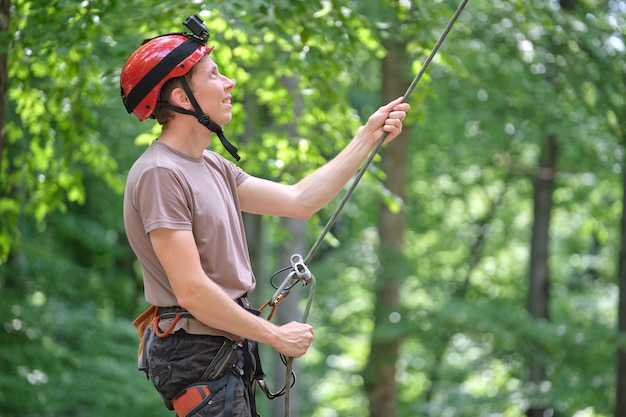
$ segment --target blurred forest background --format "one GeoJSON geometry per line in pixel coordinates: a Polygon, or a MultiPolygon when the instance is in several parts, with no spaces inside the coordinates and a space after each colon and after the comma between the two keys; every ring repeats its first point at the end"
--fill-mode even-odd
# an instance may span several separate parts
{"type": "MultiPolygon", "coordinates": [[[[310,266],[319,283],[309,320],[316,328],[316,340],[309,354],[296,361],[299,377],[292,398],[291,416],[477,417],[626,416],[626,271],[624,205],[626,126],[626,2],[622,0],[471,0],[410,100],[412,107],[402,138],[383,147],[310,266]]],[[[459,3],[448,0],[310,0],[148,1],[0,0],[0,417],[171,416],[149,383],[136,369],[137,336],[131,322],[145,308],[140,271],[126,240],[122,224],[122,190],[129,166],[160,131],[152,121],[141,123],[124,111],[119,95],[119,73],[127,57],[149,36],[183,30],[182,21],[191,14],[200,13],[212,32],[213,55],[222,73],[238,80],[233,92],[234,120],[224,131],[240,148],[243,170],[284,183],[294,181],[332,157],[379,105],[403,94],[459,3]]],[[[258,284],[254,302],[259,306],[273,292],[268,278],[296,252],[305,254],[336,206],[335,202],[309,222],[245,216],[258,284]]],[[[308,292],[298,287],[280,310],[279,320],[296,319],[308,292]]],[[[259,400],[263,416],[282,416],[283,400],[259,400]]],[[[284,369],[273,369],[274,353],[264,351],[266,371],[283,383],[284,369]]]]}

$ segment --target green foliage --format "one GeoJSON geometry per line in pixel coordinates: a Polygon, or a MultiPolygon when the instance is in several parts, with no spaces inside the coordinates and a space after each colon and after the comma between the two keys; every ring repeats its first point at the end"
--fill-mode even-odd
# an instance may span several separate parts
{"type": "MultiPolygon", "coordinates": [[[[382,331],[390,335],[404,335],[403,354],[396,373],[402,402],[399,415],[492,415],[521,416],[529,402],[551,408],[558,415],[611,415],[613,366],[618,340],[615,333],[617,224],[621,212],[620,155],[619,139],[606,132],[605,113],[593,96],[606,89],[621,90],[625,87],[611,68],[623,66],[623,50],[596,48],[593,61],[575,45],[609,37],[602,23],[592,29],[573,16],[568,20],[561,10],[546,8],[544,3],[481,2],[468,9],[459,26],[468,34],[465,39],[451,38],[449,46],[455,57],[431,68],[433,81],[426,91],[435,93],[425,101],[411,158],[410,195],[404,205],[410,223],[406,232],[408,272],[402,284],[402,303],[382,331]],[[550,322],[537,322],[525,314],[529,236],[532,219],[530,177],[534,175],[540,137],[555,132],[563,142],[552,231],[551,274],[553,281],[550,322]],[[529,361],[539,358],[548,363],[548,381],[539,388],[526,384],[529,361]],[[567,46],[555,56],[552,40],[567,46]],[[563,29],[549,22],[557,22],[572,29],[563,40],[563,29]],[[608,71],[604,82],[588,75],[608,71]],[[593,108],[579,100],[593,101],[593,108]]],[[[359,234],[353,245],[331,258],[344,260],[322,272],[332,284],[319,290],[323,312],[321,322],[331,324],[332,333],[323,338],[337,343],[316,346],[326,353],[316,354],[315,371],[322,381],[352,380],[362,383],[357,374],[364,364],[365,351],[355,353],[354,340],[362,339],[371,306],[370,284],[374,269],[368,267],[373,256],[372,239],[359,234]],[[342,368],[329,360],[321,362],[327,356],[355,358],[358,363],[342,368]],[[334,321],[333,307],[341,311],[344,305],[353,308],[348,321],[342,313],[334,321]],[[359,279],[348,278],[357,270],[359,279]]],[[[318,389],[326,393],[324,409],[345,410],[345,397],[353,397],[354,415],[363,413],[360,387],[347,392],[318,389]]],[[[374,219],[354,207],[348,215],[358,224],[335,234],[343,242],[374,219]]],[[[624,108],[622,98],[603,103],[608,107],[624,108]]],[[[358,207],[371,207],[373,197],[359,199],[358,207]]]]}
{"type": "MultiPolygon", "coordinates": [[[[106,34],[99,22],[99,10],[78,2],[67,2],[61,7],[55,3],[20,0],[12,5],[10,32],[14,34],[9,50],[10,56],[8,74],[11,84],[9,91],[9,110],[6,129],[8,146],[4,155],[2,178],[2,195],[21,203],[19,209],[43,222],[47,214],[56,210],[67,211],[67,203],[82,203],[86,200],[83,178],[86,169],[98,175],[114,189],[121,192],[123,181],[115,162],[102,139],[104,130],[95,116],[105,97],[100,80],[103,65],[111,56],[104,53],[97,55],[97,51],[105,51],[106,34]]],[[[16,206],[3,203],[0,213],[3,219],[0,235],[5,242],[15,237],[16,206]]],[[[10,245],[4,244],[0,253],[0,262],[6,259],[10,245]]]]}
{"type": "Polygon", "coordinates": [[[110,313],[90,303],[68,304],[65,299],[49,298],[42,292],[34,292],[25,298],[23,292],[4,289],[0,311],[4,317],[2,333],[2,348],[0,352],[0,369],[4,377],[0,383],[0,413],[5,416],[53,416],[64,415],[83,416],[127,414],[138,415],[160,414],[163,407],[156,392],[142,374],[128,371],[136,367],[136,355],[137,335],[126,319],[114,318],[110,313]]]}
{"type": "MultiPolygon", "coordinates": [[[[383,337],[401,336],[403,342],[397,372],[400,416],[521,416],[529,403],[548,406],[556,415],[610,415],[614,392],[614,353],[621,342],[615,333],[618,236],[621,208],[625,103],[623,30],[625,14],[611,2],[578,1],[576,10],[559,9],[554,1],[471,1],[415,94],[408,122],[414,123],[407,199],[402,201],[381,186],[378,157],[332,230],[333,245],[324,244],[311,268],[319,283],[310,321],[316,326],[316,343],[301,361],[302,414],[315,417],[365,415],[369,411],[362,379],[372,331],[383,337]],[[550,269],[553,280],[549,322],[537,322],[525,313],[529,241],[532,218],[532,184],[542,139],[555,133],[561,146],[552,220],[550,269]],[[397,266],[402,279],[402,300],[383,325],[374,329],[374,278],[379,266],[376,222],[380,200],[407,211],[406,250],[397,266]],[[528,363],[538,358],[546,362],[549,381],[537,387],[527,384],[528,363]]],[[[160,134],[154,122],[139,123],[120,105],[118,79],[123,62],[144,38],[182,29],[181,22],[188,14],[199,13],[211,28],[215,59],[223,73],[238,80],[233,96],[235,118],[225,132],[242,150],[244,170],[287,183],[299,178],[336,153],[379,103],[381,40],[406,41],[413,69],[418,69],[457,2],[247,1],[218,2],[211,7],[192,2],[101,1],[97,2],[18,0],[12,4],[7,142],[0,178],[0,373],[0,415],[53,416],[157,415],[166,412],[150,384],[135,370],[136,336],[130,322],[143,308],[141,280],[121,224],[121,194],[124,175],[147,141],[160,134]]],[[[268,219],[266,257],[285,235],[268,219]]],[[[318,220],[329,218],[333,205],[321,211],[318,220]]],[[[315,238],[321,227],[314,220],[309,233],[315,238]]]]}

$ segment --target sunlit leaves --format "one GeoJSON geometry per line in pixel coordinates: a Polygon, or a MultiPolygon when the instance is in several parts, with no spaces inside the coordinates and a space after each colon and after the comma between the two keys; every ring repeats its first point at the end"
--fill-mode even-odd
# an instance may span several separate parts
{"type": "MultiPolygon", "coordinates": [[[[17,1],[10,24],[15,35],[10,47],[9,74],[9,106],[12,110],[7,121],[8,142],[12,145],[5,152],[8,158],[3,167],[14,174],[5,178],[3,192],[25,201],[22,207],[42,221],[49,212],[66,207],[64,201],[81,202],[85,199],[81,170],[85,166],[102,176],[114,187],[120,190],[121,183],[114,160],[100,141],[98,120],[92,114],[103,99],[101,74],[104,56],[97,57],[93,54],[98,37],[100,19],[97,10],[86,3],[67,2],[63,7],[31,1],[17,1]]],[[[8,252],[1,252],[0,259],[6,256],[8,252]]]]}
{"type": "MultiPolygon", "coordinates": [[[[415,124],[407,198],[402,201],[375,181],[384,178],[376,159],[311,267],[319,284],[311,320],[316,327],[316,339],[299,380],[308,393],[302,414],[315,416],[367,414],[360,372],[367,357],[374,302],[373,277],[379,265],[375,221],[380,201],[407,213],[401,300],[378,331],[386,335],[402,335],[404,342],[397,370],[401,415],[520,416],[529,396],[551,404],[562,415],[587,415],[592,404],[599,414],[609,415],[615,335],[615,270],[621,206],[625,98],[623,40],[624,14],[619,2],[580,1],[576,14],[554,7],[558,2],[477,0],[470,3],[414,95],[409,120],[415,124]],[[558,134],[562,144],[551,233],[552,323],[532,321],[524,312],[532,211],[530,178],[535,175],[540,139],[549,131],[558,134]],[[535,354],[550,360],[549,381],[536,387],[524,385],[527,360],[535,354]]],[[[160,133],[153,121],[140,123],[120,106],[118,76],[125,59],[146,37],[183,29],[181,23],[188,14],[200,13],[211,30],[212,55],[224,74],[238,81],[233,93],[234,121],[224,128],[244,156],[243,167],[253,174],[292,183],[334,155],[356,131],[356,127],[379,105],[381,38],[405,41],[415,73],[458,2],[454,1],[235,1],[207,3],[190,2],[102,1],[98,2],[17,0],[12,6],[9,79],[8,144],[2,174],[0,257],[14,248],[12,263],[2,265],[2,376],[0,399],[6,413],[35,415],[115,415],[121,410],[134,415],[153,415],[163,408],[148,382],[133,380],[135,340],[126,327],[141,295],[140,270],[130,259],[121,224],[120,194],[125,173],[136,156],[160,133]],[[79,395],[74,403],[52,401],[86,389],[102,396],[79,395]],[[32,402],[32,387],[41,394],[32,402]],[[111,317],[124,313],[121,324],[111,317]]],[[[283,238],[284,234],[266,233],[268,241],[283,238]]],[[[311,222],[311,237],[322,227],[311,222]]],[[[319,214],[325,220],[334,205],[319,214]]],[[[222,152],[217,141],[210,148],[222,152]]]]}

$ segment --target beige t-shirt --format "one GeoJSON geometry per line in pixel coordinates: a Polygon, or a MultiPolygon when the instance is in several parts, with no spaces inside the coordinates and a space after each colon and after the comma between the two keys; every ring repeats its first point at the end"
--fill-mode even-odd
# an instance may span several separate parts
{"type": "MultiPolygon", "coordinates": [[[[179,305],[165,272],[158,260],[150,242],[149,233],[158,228],[166,228],[192,231],[197,245],[202,267],[207,276],[220,286],[232,299],[236,299],[255,288],[255,279],[251,266],[237,191],[237,187],[250,176],[231,162],[211,151],[204,151],[202,158],[189,158],[155,139],[129,171],[124,198],[124,223],[128,240],[142,267],[146,302],[162,307],[179,305]]],[[[182,319],[175,328],[184,328],[190,333],[213,334],[224,335],[224,333],[208,327],[194,319],[182,319]]]]}

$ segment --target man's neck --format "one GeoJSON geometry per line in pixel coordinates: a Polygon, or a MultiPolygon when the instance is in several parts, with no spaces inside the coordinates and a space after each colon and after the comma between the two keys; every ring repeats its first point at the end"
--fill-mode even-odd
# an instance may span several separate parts
{"type": "Polygon", "coordinates": [[[164,128],[161,135],[158,140],[183,154],[195,158],[201,157],[205,149],[210,145],[212,133],[198,122],[196,127],[187,123],[183,124],[172,123],[175,121],[170,121],[164,128]]]}

